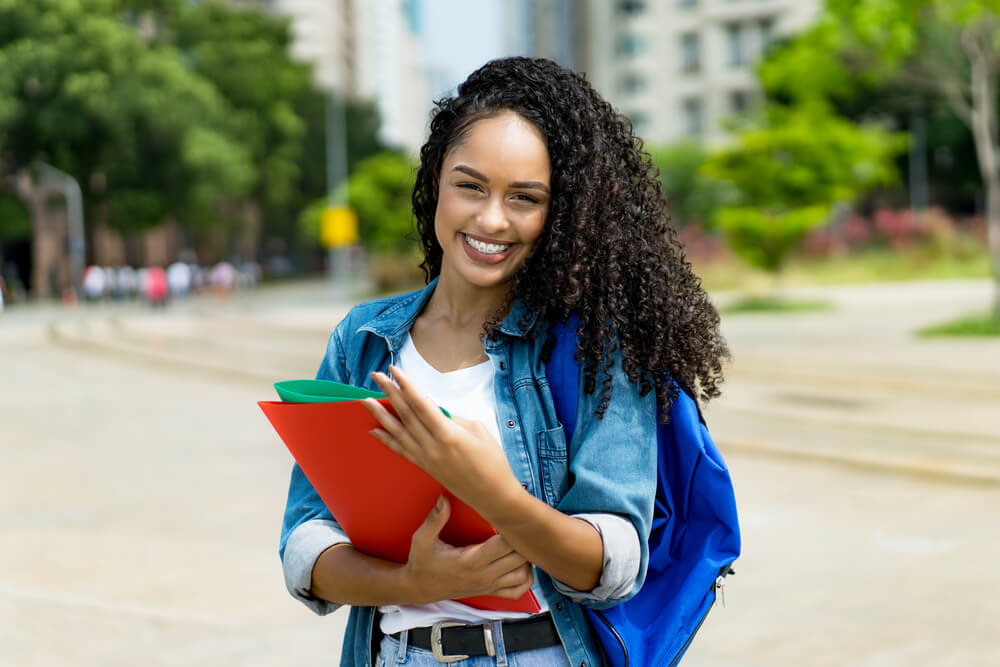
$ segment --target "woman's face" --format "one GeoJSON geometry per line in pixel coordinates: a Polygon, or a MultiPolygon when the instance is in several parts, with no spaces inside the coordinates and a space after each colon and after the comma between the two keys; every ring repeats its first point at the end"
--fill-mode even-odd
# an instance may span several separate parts
{"type": "Polygon", "coordinates": [[[454,280],[479,287],[494,287],[508,282],[527,258],[544,227],[550,201],[550,160],[543,136],[535,125],[513,112],[504,112],[495,116],[476,121],[470,128],[465,138],[445,155],[438,181],[439,187],[435,221],[435,235],[443,251],[441,274],[443,280],[454,280]]]}

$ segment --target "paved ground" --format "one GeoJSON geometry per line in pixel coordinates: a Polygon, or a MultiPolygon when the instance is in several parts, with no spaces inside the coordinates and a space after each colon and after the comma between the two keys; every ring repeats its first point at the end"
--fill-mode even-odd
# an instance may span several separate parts
{"type": "MultiPolygon", "coordinates": [[[[336,665],[343,617],[317,619],[286,597],[275,547],[290,460],[253,402],[271,398],[273,379],[313,375],[330,329],[344,310],[320,284],[268,290],[224,303],[201,299],[161,313],[108,305],[67,313],[55,307],[7,311],[0,323],[0,648],[0,666],[271,665],[336,665]]],[[[727,589],[728,607],[714,610],[689,654],[687,665],[1000,665],[996,563],[1000,550],[1000,422],[1000,344],[994,341],[952,343],[917,341],[907,334],[916,326],[985,305],[988,292],[984,283],[935,283],[821,291],[837,308],[829,313],[727,317],[724,324],[736,356],[725,398],[709,407],[709,421],[731,465],[740,500],[745,552],[727,589]]]]}

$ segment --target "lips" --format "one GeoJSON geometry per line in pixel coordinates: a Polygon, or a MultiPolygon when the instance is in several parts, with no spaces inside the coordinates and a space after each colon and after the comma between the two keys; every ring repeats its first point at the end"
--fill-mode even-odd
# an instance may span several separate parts
{"type": "Polygon", "coordinates": [[[518,244],[509,242],[504,242],[494,239],[485,239],[475,237],[462,233],[463,247],[470,258],[481,263],[494,264],[502,261],[511,254],[512,248],[518,244]]]}
{"type": "Polygon", "coordinates": [[[467,235],[463,235],[468,244],[480,252],[487,254],[498,254],[508,249],[512,244],[499,241],[481,239],[467,235]]]}

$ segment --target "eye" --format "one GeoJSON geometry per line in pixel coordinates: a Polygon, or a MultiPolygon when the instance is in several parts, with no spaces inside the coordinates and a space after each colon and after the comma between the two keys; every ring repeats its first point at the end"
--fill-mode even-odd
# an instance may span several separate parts
{"type": "Polygon", "coordinates": [[[537,198],[531,195],[524,193],[516,193],[513,197],[516,201],[522,202],[536,204],[540,201],[537,198]]]}
{"type": "Polygon", "coordinates": [[[465,189],[477,192],[482,192],[483,190],[479,184],[471,182],[465,182],[461,183],[457,183],[457,187],[461,189],[465,189]]]}

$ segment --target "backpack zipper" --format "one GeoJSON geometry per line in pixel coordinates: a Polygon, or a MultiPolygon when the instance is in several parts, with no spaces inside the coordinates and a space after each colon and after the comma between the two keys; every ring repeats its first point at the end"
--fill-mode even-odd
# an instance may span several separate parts
{"type": "Polygon", "coordinates": [[[605,617],[603,613],[599,610],[592,610],[597,617],[598,617],[619,643],[624,657],[624,667],[628,667],[630,663],[630,659],[626,644],[620,635],[610,622],[605,617]]]}
{"type": "Polygon", "coordinates": [[[719,601],[718,591],[722,591],[722,601],[723,607],[725,607],[724,588],[724,579],[731,571],[731,563],[720,568],[719,574],[709,590],[717,595],[712,603],[705,612],[698,624],[687,640],[669,664],[669,667],[676,667],[682,657],[707,618],[709,613],[719,601]]]}

